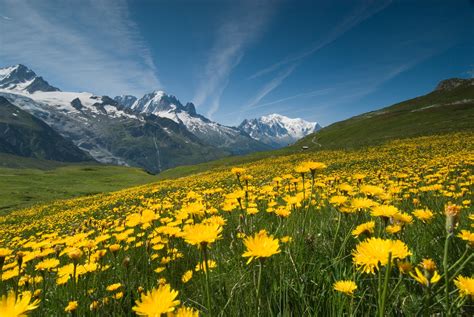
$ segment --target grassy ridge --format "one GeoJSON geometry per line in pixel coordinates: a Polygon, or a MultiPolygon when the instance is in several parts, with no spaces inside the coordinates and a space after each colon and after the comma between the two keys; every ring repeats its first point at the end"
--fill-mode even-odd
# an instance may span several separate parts
{"type": "Polygon", "coordinates": [[[314,149],[325,148],[355,148],[382,143],[389,140],[427,135],[443,134],[461,131],[474,131],[474,86],[469,82],[450,90],[436,90],[426,95],[409,100],[375,111],[356,116],[346,120],[335,123],[298,141],[292,148],[296,149],[306,146],[314,149]]]}
{"type": "Polygon", "coordinates": [[[89,195],[117,190],[122,188],[156,181],[156,176],[147,173],[140,169],[124,167],[90,164],[80,164],[72,165],[59,162],[33,159],[1,154],[0,159],[2,163],[8,162],[8,166],[14,166],[15,168],[0,167],[0,213],[15,209],[23,208],[35,203],[43,203],[54,200],[89,195]]]}

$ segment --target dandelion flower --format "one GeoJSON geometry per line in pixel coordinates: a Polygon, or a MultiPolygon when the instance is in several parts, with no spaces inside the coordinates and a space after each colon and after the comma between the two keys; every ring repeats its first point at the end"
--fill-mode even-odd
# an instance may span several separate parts
{"type": "Polygon", "coordinates": [[[426,223],[430,221],[433,217],[434,216],[433,212],[428,209],[418,209],[414,211],[413,210],[413,215],[424,223],[426,223]]]}
{"type": "Polygon", "coordinates": [[[430,274],[425,269],[425,273],[423,273],[417,268],[415,268],[416,275],[410,271],[410,275],[417,281],[421,284],[427,287],[434,284],[438,282],[441,278],[437,271],[434,271],[434,274],[430,274]]]}
{"type": "Polygon", "coordinates": [[[186,283],[190,281],[193,275],[193,271],[191,270],[189,270],[185,272],[182,277],[181,280],[184,283],[186,283]]]}
{"type": "Polygon", "coordinates": [[[66,307],[65,307],[64,311],[67,312],[71,312],[75,311],[78,307],[78,302],[76,301],[70,301],[66,307]]]}
{"type": "Polygon", "coordinates": [[[176,299],[179,291],[172,290],[169,284],[161,285],[157,288],[159,289],[154,289],[141,295],[140,299],[135,302],[136,304],[132,309],[137,315],[142,316],[161,316],[161,314],[169,313],[174,311],[176,306],[180,304],[180,301],[176,299]]]}
{"type": "Polygon", "coordinates": [[[457,236],[463,240],[467,241],[468,242],[470,246],[474,246],[474,232],[471,232],[467,230],[461,230],[461,231],[457,236]]]}
{"type": "Polygon", "coordinates": [[[356,237],[358,237],[363,234],[372,234],[374,231],[375,226],[375,222],[374,221],[370,221],[359,225],[352,231],[352,235],[356,237]]]}
{"type": "Polygon", "coordinates": [[[385,205],[384,205],[373,206],[371,215],[375,217],[380,217],[387,218],[394,217],[397,213],[398,215],[399,211],[395,206],[385,205]]]}
{"type": "Polygon", "coordinates": [[[196,310],[190,307],[183,307],[185,306],[178,308],[175,313],[168,314],[168,317],[199,317],[199,311],[196,310]]]}
{"type": "Polygon", "coordinates": [[[261,231],[255,234],[254,236],[245,238],[244,240],[244,244],[248,250],[241,256],[245,257],[249,257],[247,264],[251,262],[255,258],[266,258],[278,253],[280,253],[278,239],[274,239],[271,235],[269,236],[265,230],[261,230],[261,231]]]}
{"type": "Polygon", "coordinates": [[[17,317],[26,316],[26,312],[27,313],[37,308],[38,308],[40,300],[37,299],[30,303],[32,296],[31,292],[26,291],[28,292],[24,292],[17,298],[14,292],[9,292],[7,296],[3,295],[0,300],[0,316],[17,317]]]}
{"type": "Polygon", "coordinates": [[[455,284],[459,291],[461,297],[462,296],[471,296],[471,298],[474,298],[474,278],[470,277],[466,277],[459,275],[454,281],[455,284]]]}
{"type": "Polygon", "coordinates": [[[204,224],[200,224],[190,225],[185,227],[182,233],[182,236],[187,243],[193,245],[202,246],[207,245],[216,241],[216,240],[221,238],[222,227],[216,224],[212,223],[206,223],[204,224]]]}
{"type": "Polygon", "coordinates": [[[334,290],[352,296],[354,292],[357,288],[357,286],[355,282],[348,280],[339,280],[341,281],[336,281],[333,285],[334,290]]]}
{"type": "Polygon", "coordinates": [[[106,290],[111,292],[115,291],[121,287],[123,285],[120,283],[114,283],[116,284],[112,284],[108,286],[107,286],[106,290]]]}
{"type": "Polygon", "coordinates": [[[35,267],[36,270],[43,271],[50,271],[50,270],[59,266],[60,262],[58,259],[54,258],[49,258],[51,259],[46,259],[38,263],[35,267]]]}
{"type": "Polygon", "coordinates": [[[370,273],[375,274],[375,269],[379,270],[379,265],[383,266],[387,265],[388,261],[389,253],[391,253],[392,262],[395,259],[404,259],[411,254],[406,244],[399,240],[395,240],[376,238],[370,238],[358,244],[355,251],[353,251],[353,262],[359,269],[366,273],[370,273]]]}

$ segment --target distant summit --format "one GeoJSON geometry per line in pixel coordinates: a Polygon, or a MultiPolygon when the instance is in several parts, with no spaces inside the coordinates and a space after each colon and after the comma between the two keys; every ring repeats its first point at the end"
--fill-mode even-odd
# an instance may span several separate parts
{"type": "Polygon", "coordinates": [[[449,78],[451,79],[444,80],[440,82],[437,86],[435,90],[437,91],[444,90],[452,90],[460,86],[465,85],[474,85],[474,78],[469,79],[455,78],[449,78]]]}
{"type": "Polygon", "coordinates": [[[32,70],[21,64],[16,65],[5,68],[0,68],[0,88],[7,89],[23,90],[32,93],[39,91],[47,92],[54,91],[60,91],[59,89],[51,85],[41,77],[36,75],[32,70]]]}
{"type": "Polygon", "coordinates": [[[239,129],[249,134],[252,138],[276,148],[282,147],[293,143],[311,133],[318,131],[322,127],[316,122],[309,122],[299,118],[294,119],[278,114],[271,114],[255,119],[245,120],[239,125],[239,129]]]}

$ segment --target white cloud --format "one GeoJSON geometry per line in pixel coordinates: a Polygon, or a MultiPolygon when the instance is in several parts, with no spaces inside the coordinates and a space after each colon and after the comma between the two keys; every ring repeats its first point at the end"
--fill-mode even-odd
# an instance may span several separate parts
{"type": "Polygon", "coordinates": [[[20,63],[27,65],[40,75],[48,75],[46,79],[61,88],[61,83],[71,89],[85,90],[100,94],[112,95],[122,93],[141,94],[161,86],[149,48],[141,36],[137,26],[130,18],[126,0],[109,1],[105,0],[63,1],[40,1],[32,2],[9,0],[2,0],[3,13],[10,18],[0,20],[1,35],[0,40],[0,62],[3,66],[20,63]]]}
{"type": "Polygon", "coordinates": [[[239,8],[237,8],[228,16],[224,17],[223,21],[217,31],[215,40],[196,91],[193,100],[197,106],[201,106],[205,104],[208,108],[207,116],[212,117],[215,112],[217,112],[220,106],[220,98],[229,81],[229,77],[232,71],[240,62],[245,53],[245,49],[255,40],[259,37],[273,12],[274,1],[248,1],[239,8]]]}
{"type": "Polygon", "coordinates": [[[296,67],[296,64],[294,64],[282,71],[275,77],[263,86],[257,93],[248,103],[244,108],[246,109],[251,108],[255,106],[267,95],[276,88],[293,72],[296,67]]]}
{"type": "Polygon", "coordinates": [[[340,23],[335,26],[328,34],[319,41],[313,44],[310,48],[295,55],[290,56],[267,67],[258,71],[249,77],[250,80],[272,72],[288,64],[297,62],[313,54],[328,45],[362,22],[388,6],[391,2],[391,0],[369,0],[360,6],[340,23]]]}

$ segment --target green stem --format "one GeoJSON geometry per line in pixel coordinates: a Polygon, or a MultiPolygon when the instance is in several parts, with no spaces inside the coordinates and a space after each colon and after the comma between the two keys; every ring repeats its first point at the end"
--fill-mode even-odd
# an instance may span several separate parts
{"type": "Polygon", "coordinates": [[[449,298],[450,300],[449,293],[449,276],[448,257],[449,243],[450,237],[453,235],[450,233],[448,233],[445,240],[444,252],[443,263],[444,274],[445,282],[445,302],[446,316],[451,316],[449,298]]]}
{"type": "Polygon", "coordinates": [[[260,315],[260,309],[261,305],[260,294],[261,283],[262,271],[263,261],[264,260],[260,259],[258,267],[258,274],[256,291],[257,303],[257,315],[260,315]]]}
{"type": "Polygon", "coordinates": [[[339,232],[341,221],[341,212],[337,211],[338,213],[338,223],[336,229],[335,235],[334,238],[332,251],[334,255],[335,245],[336,247],[337,236],[339,232]]]}
{"type": "Polygon", "coordinates": [[[203,257],[205,270],[206,290],[207,303],[209,316],[212,316],[211,301],[210,293],[209,276],[208,256],[207,251],[207,246],[203,244],[202,249],[203,257]]]}
{"type": "Polygon", "coordinates": [[[391,266],[392,256],[391,252],[389,252],[388,261],[386,270],[385,275],[383,289],[380,306],[379,312],[379,316],[381,317],[385,316],[385,304],[388,287],[389,278],[390,276],[391,266]]]}

